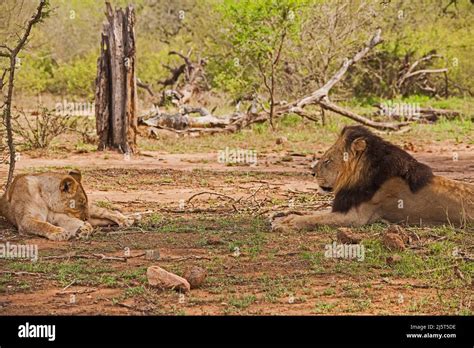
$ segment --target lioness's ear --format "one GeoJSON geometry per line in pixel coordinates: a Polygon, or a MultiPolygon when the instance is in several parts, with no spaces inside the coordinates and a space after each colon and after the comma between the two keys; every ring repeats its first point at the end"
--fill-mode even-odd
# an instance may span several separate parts
{"type": "Polygon", "coordinates": [[[363,137],[359,137],[354,140],[351,145],[351,150],[357,153],[357,152],[361,152],[365,150],[367,146],[365,139],[363,137]]]}
{"type": "Polygon", "coordinates": [[[74,178],[78,183],[80,183],[82,178],[82,175],[80,170],[71,170],[68,174],[74,178]]]}
{"type": "Polygon", "coordinates": [[[72,194],[76,192],[77,188],[77,182],[71,177],[66,177],[61,180],[60,187],[59,187],[61,192],[66,193],[72,194]]]}

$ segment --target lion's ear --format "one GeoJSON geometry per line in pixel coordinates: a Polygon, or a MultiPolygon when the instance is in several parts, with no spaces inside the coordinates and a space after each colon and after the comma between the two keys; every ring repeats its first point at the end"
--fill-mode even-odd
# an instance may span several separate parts
{"type": "Polygon", "coordinates": [[[80,170],[72,170],[67,174],[73,177],[78,183],[80,183],[82,178],[82,175],[80,170]]]}
{"type": "Polygon", "coordinates": [[[357,153],[365,150],[367,146],[365,139],[363,137],[359,137],[354,140],[351,145],[351,150],[357,153]]]}
{"type": "Polygon", "coordinates": [[[68,177],[63,178],[60,183],[60,188],[59,186],[60,191],[64,193],[73,194],[76,192],[78,184],[77,183],[73,178],[68,176],[68,177]]]}

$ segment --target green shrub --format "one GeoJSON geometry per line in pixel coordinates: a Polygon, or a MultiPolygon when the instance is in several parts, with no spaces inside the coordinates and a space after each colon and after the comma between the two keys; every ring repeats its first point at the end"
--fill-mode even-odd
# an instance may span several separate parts
{"type": "Polygon", "coordinates": [[[90,98],[94,95],[94,83],[96,75],[96,68],[98,53],[96,52],[91,52],[83,57],[74,59],[71,63],[60,65],[54,72],[54,76],[48,85],[47,90],[52,93],[65,95],[64,94],[80,96],[90,98]]]}
{"type": "Polygon", "coordinates": [[[42,51],[37,54],[26,55],[26,56],[20,58],[18,66],[15,84],[17,89],[32,93],[37,93],[44,92],[49,84],[51,83],[53,76],[53,72],[56,66],[49,52],[42,51]]]}

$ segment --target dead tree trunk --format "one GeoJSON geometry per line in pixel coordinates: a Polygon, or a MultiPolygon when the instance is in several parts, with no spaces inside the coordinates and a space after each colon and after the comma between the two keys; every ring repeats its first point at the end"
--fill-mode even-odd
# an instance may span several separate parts
{"type": "Polygon", "coordinates": [[[99,141],[99,150],[110,149],[118,150],[123,153],[133,153],[137,151],[136,141],[137,133],[137,93],[134,25],[135,21],[135,13],[133,8],[130,4],[124,11],[120,8],[113,10],[110,3],[106,3],[106,13],[107,21],[104,25],[102,35],[100,57],[98,57],[95,99],[96,124],[99,141]]]}

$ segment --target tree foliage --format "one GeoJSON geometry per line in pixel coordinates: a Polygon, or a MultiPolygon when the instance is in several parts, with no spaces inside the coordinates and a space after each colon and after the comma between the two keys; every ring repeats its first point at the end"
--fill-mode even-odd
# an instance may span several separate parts
{"type": "MultiPolygon", "coordinates": [[[[414,62],[434,51],[443,58],[424,62],[423,67],[431,69],[448,68],[449,94],[466,95],[474,93],[474,83],[471,77],[474,73],[474,37],[473,33],[474,7],[469,0],[382,1],[378,0],[254,0],[177,0],[172,2],[163,0],[134,0],[137,16],[137,66],[139,77],[159,90],[158,81],[168,78],[169,72],[163,65],[175,66],[181,63],[179,57],[167,55],[171,50],[186,54],[191,50],[194,57],[207,58],[206,73],[215,93],[238,99],[255,93],[264,96],[266,108],[270,106],[269,89],[264,82],[264,75],[270,88],[273,75],[273,101],[292,99],[321,85],[377,26],[382,28],[384,42],[362,62],[352,69],[346,80],[333,91],[347,97],[354,96],[363,97],[372,96],[391,97],[398,94],[431,94],[418,87],[402,91],[391,88],[405,64],[414,62]]],[[[52,15],[31,37],[31,46],[19,55],[21,66],[17,75],[17,86],[24,93],[65,93],[83,97],[92,97],[94,75],[94,58],[98,53],[100,31],[104,18],[102,5],[95,0],[51,0],[52,15]]],[[[4,0],[0,5],[0,42],[8,43],[15,39],[14,30],[26,20],[35,3],[31,1],[4,0]],[[15,13],[7,18],[6,13],[15,13]]],[[[443,75],[428,75],[429,83],[441,91],[445,82],[443,75]]],[[[131,1],[115,0],[112,5],[123,6],[131,1]]]]}

